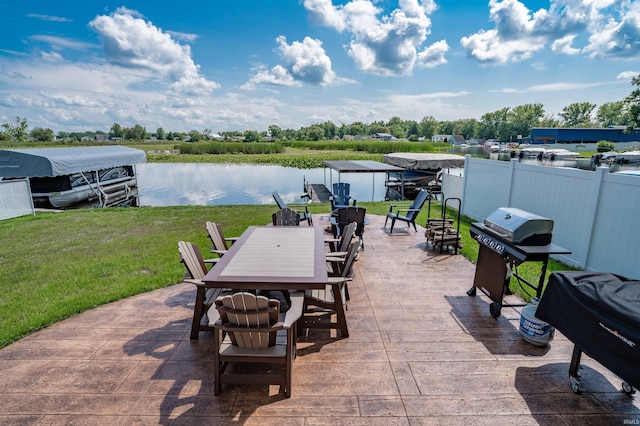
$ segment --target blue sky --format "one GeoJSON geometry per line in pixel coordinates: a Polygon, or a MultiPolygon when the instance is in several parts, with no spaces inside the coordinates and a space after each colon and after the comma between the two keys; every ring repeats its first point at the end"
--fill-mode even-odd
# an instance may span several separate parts
{"type": "Polygon", "coordinates": [[[629,80],[640,72],[640,3],[636,1],[600,0],[492,0],[488,1],[372,0],[228,0],[170,2],[165,0],[93,1],[0,0],[0,123],[17,117],[27,117],[30,127],[47,127],[57,131],[109,130],[113,122],[129,128],[138,123],[151,132],[162,126],[166,131],[266,130],[271,124],[294,129],[330,120],[336,123],[387,121],[392,117],[417,120],[430,115],[438,120],[479,119],[485,113],[529,103],[543,103],[546,115],[555,116],[566,106],[575,102],[605,103],[622,100],[633,90],[629,80]]]}

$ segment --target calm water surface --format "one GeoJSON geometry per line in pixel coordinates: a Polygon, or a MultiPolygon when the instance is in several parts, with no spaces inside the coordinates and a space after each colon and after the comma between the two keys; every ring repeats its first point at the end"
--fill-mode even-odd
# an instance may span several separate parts
{"type": "MultiPolygon", "coordinates": [[[[300,202],[304,179],[312,183],[324,184],[329,188],[331,182],[338,182],[338,174],[328,169],[300,169],[269,165],[205,164],[144,163],[137,165],[140,206],[218,205],[253,204],[273,204],[272,192],[278,191],[286,203],[300,202]]],[[[359,201],[383,201],[385,196],[385,174],[353,173],[342,173],[339,181],[351,183],[351,194],[359,201]]]]}

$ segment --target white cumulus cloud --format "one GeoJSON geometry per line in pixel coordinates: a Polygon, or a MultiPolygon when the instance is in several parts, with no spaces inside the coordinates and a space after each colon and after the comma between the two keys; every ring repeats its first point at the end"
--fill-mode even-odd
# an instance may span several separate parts
{"type": "Polygon", "coordinates": [[[496,25],[490,29],[482,29],[460,40],[468,55],[484,63],[501,64],[529,59],[537,52],[549,46],[552,52],[561,54],[574,55],[582,53],[594,58],[619,59],[640,57],[640,6],[638,2],[623,0],[552,0],[548,9],[531,10],[518,0],[489,0],[489,18],[496,25]],[[589,40],[580,46],[576,44],[579,39],[589,40]]]}
{"type": "Polygon", "coordinates": [[[104,54],[110,63],[127,68],[139,68],[151,70],[160,78],[165,78],[171,80],[173,89],[181,92],[205,94],[220,86],[216,82],[210,81],[199,75],[199,67],[192,59],[190,46],[177,43],[168,32],[163,31],[147,21],[137,12],[122,7],[109,15],[101,15],[92,20],[89,24],[99,35],[102,42],[104,54]]]}
{"type": "Polygon", "coordinates": [[[409,75],[416,65],[432,67],[446,62],[443,55],[448,49],[447,43],[443,40],[427,47],[422,47],[430,33],[431,23],[429,16],[437,7],[433,0],[400,0],[397,8],[387,15],[380,16],[383,10],[376,7],[373,0],[354,0],[340,6],[334,6],[331,0],[304,0],[304,6],[308,11],[312,21],[320,25],[331,27],[340,32],[347,32],[353,37],[346,50],[360,70],[379,75],[409,75]]]}
{"type": "Polygon", "coordinates": [[[322,46],[322,42],[306,36],[303,41],[295,41],[288,45],[285,36],[280,36],[275,39],[278,44],[277,50],[283,63],[275,66],[270,70],[262,70],[253,76],[242,88],[247,89],[254,89],[256,85],[263,84],[297,87],[307,84],[323,86],[346,81],[338,78],[332,68],[332,63],[322,46]]]}

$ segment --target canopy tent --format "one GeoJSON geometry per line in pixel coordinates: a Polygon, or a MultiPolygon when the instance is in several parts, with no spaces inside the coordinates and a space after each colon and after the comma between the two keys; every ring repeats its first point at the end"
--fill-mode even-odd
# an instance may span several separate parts
{"type": "Polygon", "coordinates": [[[464,163],[465,157],[463,156],[452,154],[428,153],[391,153],[383,156],[383,162],[392,165],[411,170],[437,170],[447,168],[460,168],[464,167],[464,163]]]}
{"type": "Polygon", "coordinates": [[[144,151],[123,146],[96,146],[92,147],[52,148],[18,149],[12,149],[0,150],[0,178],[50,177],[61,176],[90,171],[100,170],[122,166],[132,165],[146,161],[146,155],[144,151]]]}
{"type": "MultiPolygon", "coordinates": [[[[323,164],[327,167],[338,172],[338,181],[340,181],[340,173],[372,173],[374,183],[372,193],[372,201],[374,200],[375,194],[375,173],[382,173],[395,172],[402,173],[404,169],[396,166],[370,160],[351,161],[343,160],[337,161],[323,161],[323,164]]],[[[330,175],[330,186],[333,183],[330,175]]]]}

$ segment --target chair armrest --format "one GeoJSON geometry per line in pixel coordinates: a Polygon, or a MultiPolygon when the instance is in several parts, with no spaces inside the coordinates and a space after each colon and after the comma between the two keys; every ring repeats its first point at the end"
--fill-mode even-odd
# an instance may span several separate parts
{"type": "Polygon", "coordinates": [[[346,256],[348,255],[348,252],[330,252],[326,253],[326,260],[329,261],[343,261],[346,256]]]}
{"type": "Polygon", "coordinates": [[[291,294],[291,305],[285,314],[283,321],[283,328],[288,329],[302,317],[304,308],[304,292],[295,292],[291,294]]]}
{"type": "Polygon", "coordinates": [[[328,284],[337,284],[349,281],[353,281],[351,277],[328,277],[328,284]]]}
{"type": "Polygon", "coordinates": [[[259,331],[270,332],[280,330],[285,328],[283,322],[279,322],[275,323],[268,327],[248,327],[236,325],[228,323],[223,323],[220,319],[213,324],[213,328],[214,327],[226,332],[238,332],[259,331]]]}
{"type": "Polygon", "coordinates": [[[401,212],[418,212],[421,210],[419,209],[412,208],[409,208],[405,209],[401,209],[397,210],[398,215],[401,212]]]}
{"type": "Polygon", "coordinates": [[[328,236],[325,236],[324,241],[326,243],[334,243],[339,242],[342,240],[339,238],[332,237],[328,236]]]}
{"type": "Polygon", "coordinates": [[[288,207],[298,212],[302,212],[309,213],[308,210],[308,206],[305,204],[288,204],[288,207]]]}
{"type": "Polygon", "coordinates": [[[231,243],[232,244],[237,241],[240,237],[225,237],[225,240],[231,243]]]}
{"type": "Polygon", "coordinates": [[[197,286],[204,286],[204,282],[202,282],[202,280],[187,278],[188,279],[184,279],[183,282],[193,284],[197,286]]]}
{"type": "Polygon", "coordinates": [[[220,259],[219,257],[217,258],[203,259],[203,260],[205,264],[212,263],[217,263],[220,259]]]}
{"type": "Polygon", "coordinates": [[[211,249],[210,252],[213,253],[217,254],[221,256],[223,255],[228,251],[226,250],[221,250],[211,249]]]}

